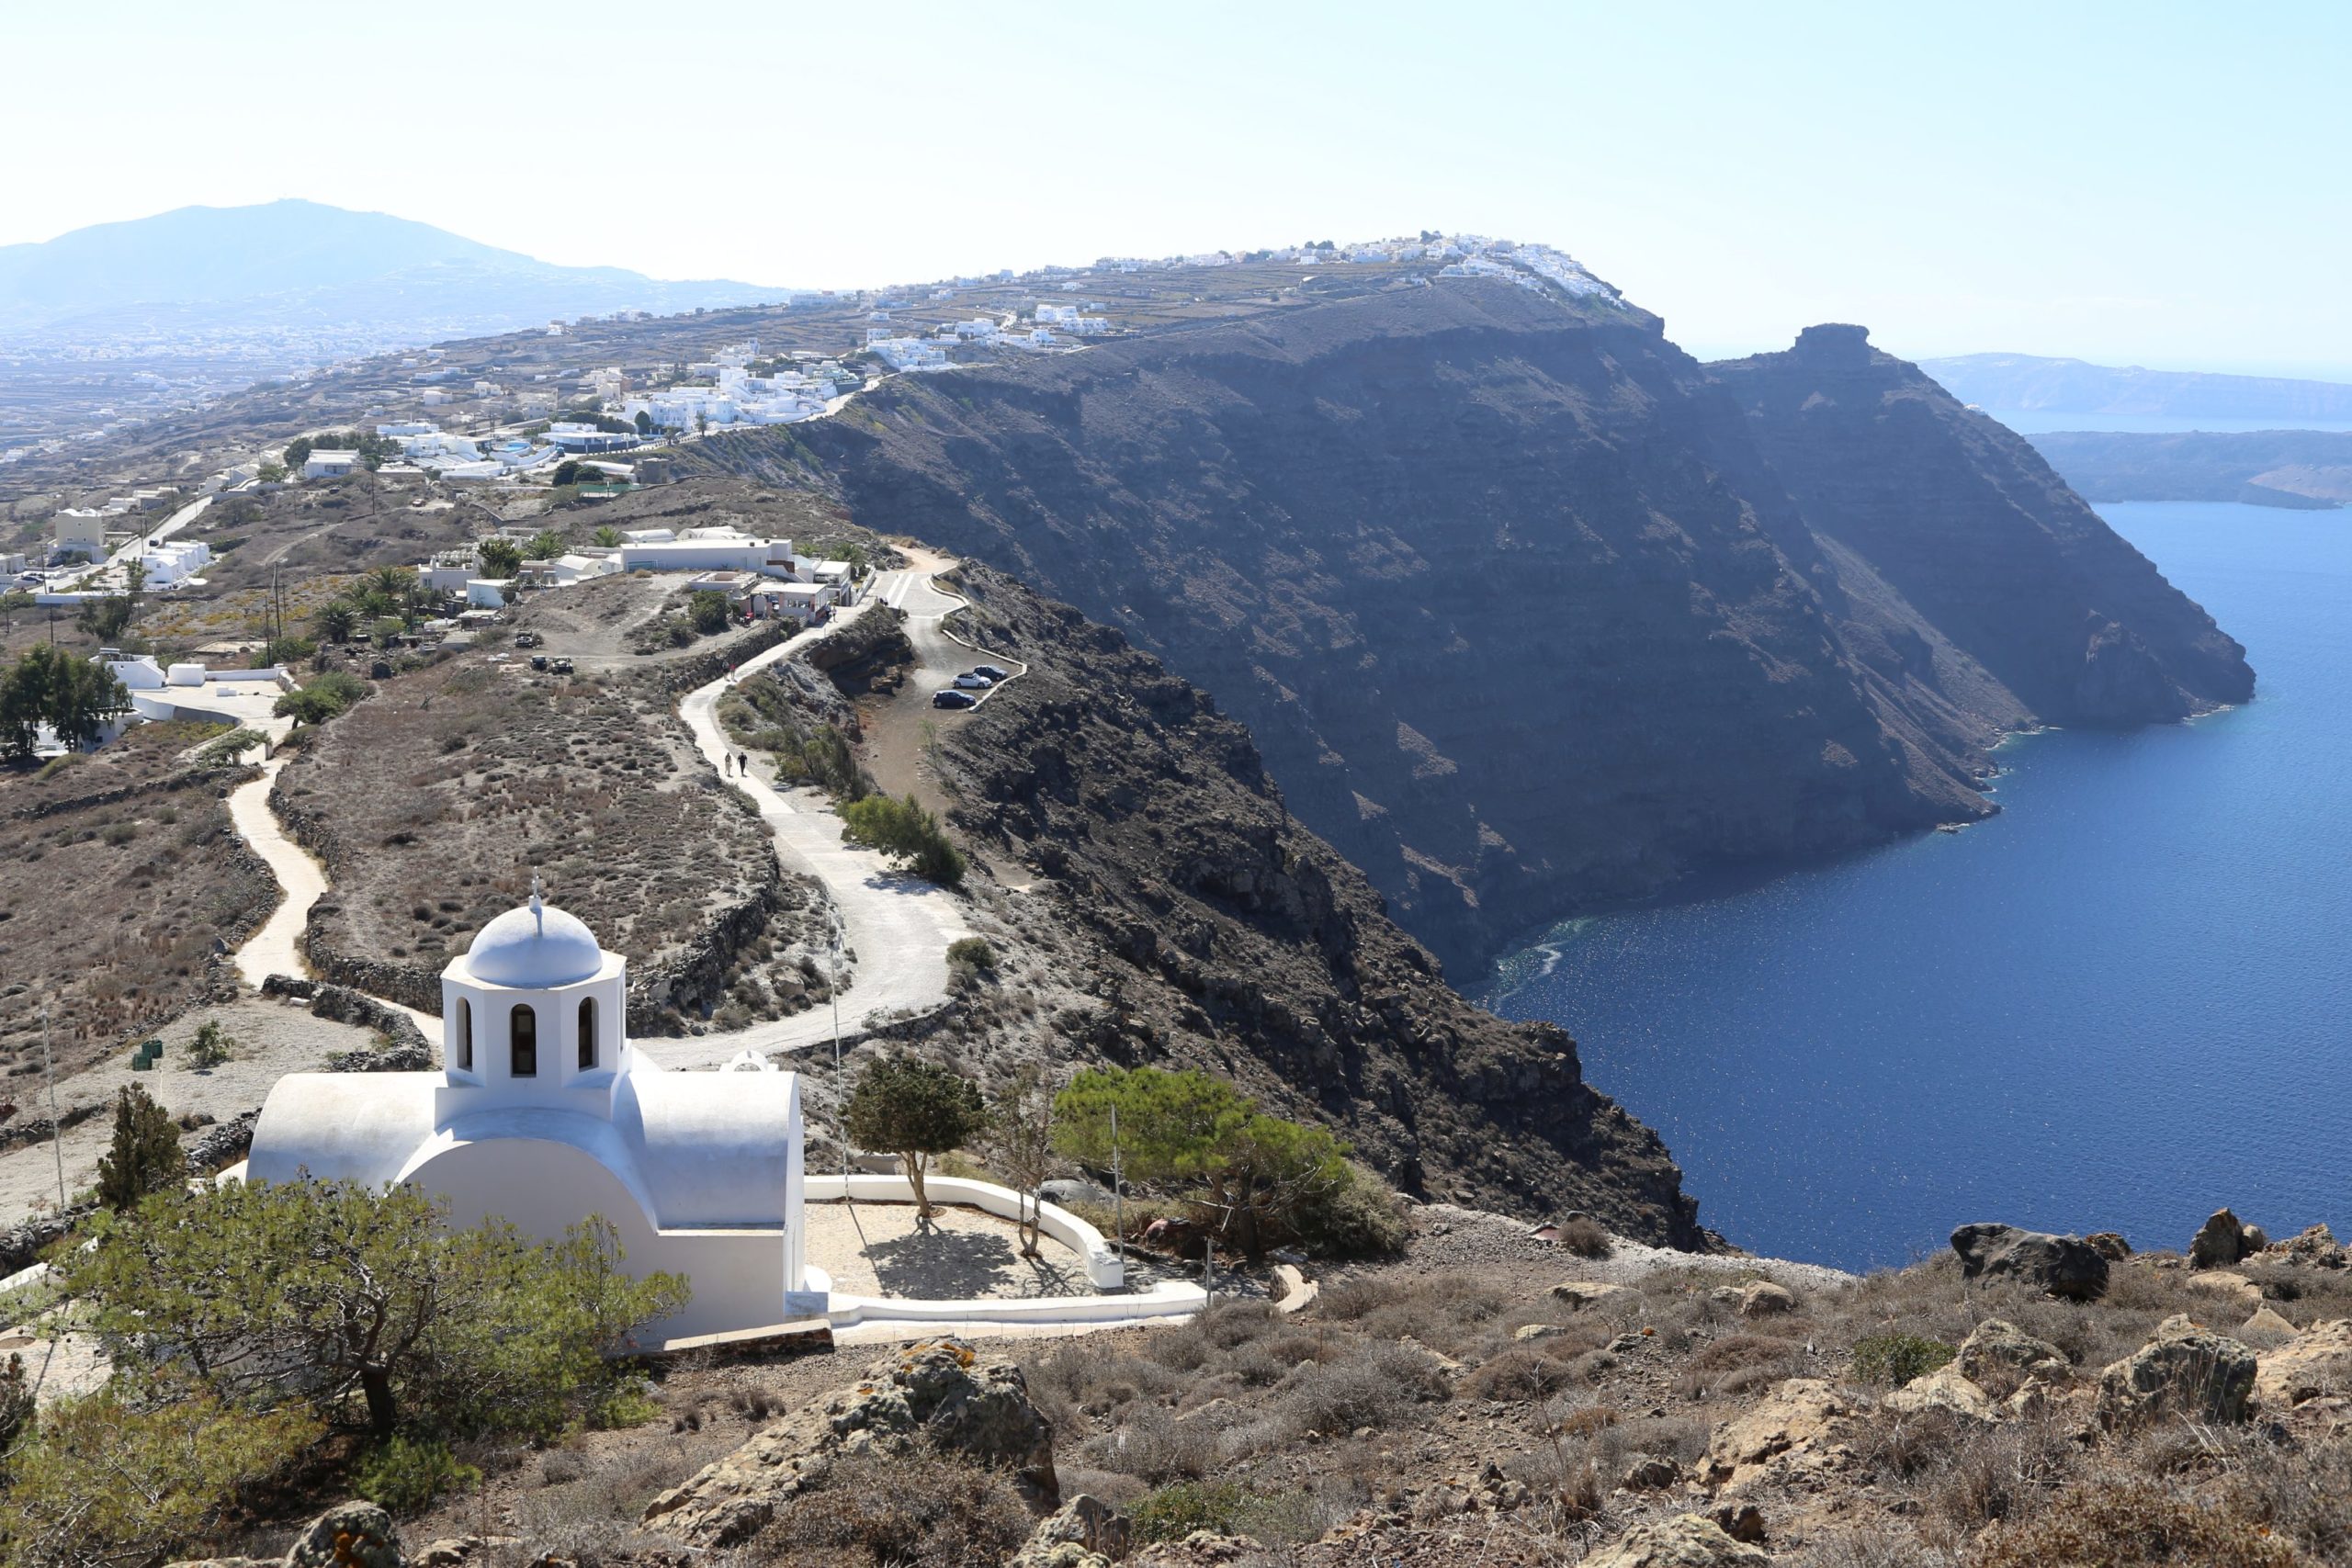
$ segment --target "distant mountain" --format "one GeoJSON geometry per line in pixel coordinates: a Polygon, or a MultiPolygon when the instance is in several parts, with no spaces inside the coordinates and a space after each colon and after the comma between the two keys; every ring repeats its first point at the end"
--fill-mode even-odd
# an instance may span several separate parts
{"type": "Polygon", "coordinates": [[[114,331],[200,331],[318,326],[447,333],[503,331],[550,319],[633,308],[662,312],[780,299],[787,289],[729,281],[664,282],[618,268],[558,266],[408,220],[290,199],[238,208],[190,207],[135,220],[91,226],[43,243],[0,246],[0,336],[103,336],[114,331]]]}
{"type": "Polygon", "coordinates": [[[1918,361],[1919,367],[1959,400],[1990,410],[2092,414],[2124,414],[2238,420],[2278,420],[2288,426],[2301,421],[2352,421],[2352,383],[2103,367],[2075,359],[2003,354],[1981,354],[1918,361]]]}
{"type": "Polygon", "coordinates": [[[2352,434],[2290,430],[2222,434],[2201,433],[2162,434],[2093,432],[2036,434],[2029,439],[2075,490],[2094,502],[2218,501],[2309,510],[2352,505],[2352,434]]]}

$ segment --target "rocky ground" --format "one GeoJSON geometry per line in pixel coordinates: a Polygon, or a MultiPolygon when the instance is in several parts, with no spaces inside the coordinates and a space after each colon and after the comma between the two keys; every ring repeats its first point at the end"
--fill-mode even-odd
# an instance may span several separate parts
{"type": "Polygon", "coordinates": [[[44,1004],[59,1067],[68,1074],[215,992],[221,984],[211,964],[216,947],[236,943],[266,917],[277,897],[276,883],[232,829],[223,795],[243,774],[198,763],[190,754],[216,728],[174,724],[137,726],[114,746],[33,769],[0,771],[0,1103],[23,1103],[40,1081],[44,1004]]]}
{"type": "MultiPolygon", "coordinates": [[[[1531,1243],[1521,1222],[1436,1205],[1419,1210],[1402,1258],[1325,1275],[1318,1296],[1295,1316],[1244,1302],[1192,1325],[1051,1342],[956,1343],[677,1365],[659,1373],[662,1419],[540,1450],[480,1452],[483,1487],[399,1528],[412,1564],[650,1563],[1015,1564],[1019,1568],[1380,1568],[1419,1563],[1673,1568],[1780,1563],[1821,1568],[2291,1568],[2352,1562],[2352,1268],[2322,1229],[2273,1245],[2224,1214],[2185,1254],[1984,1227],[1935,1260],[1861,1279],[1770,1260],[1654,1256],[1618,1240],[1592,1258],[1531,1243]]],[[[283,1551],[293,1520],[254,1527],[244,1551],[283,1551]]]]}

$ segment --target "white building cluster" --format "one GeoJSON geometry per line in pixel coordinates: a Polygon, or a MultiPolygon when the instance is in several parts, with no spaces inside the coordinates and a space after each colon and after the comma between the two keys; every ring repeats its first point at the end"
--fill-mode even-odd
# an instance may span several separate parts
{"type": "MultiPolygon", "coordinates": [[[[760,346],[755,339],[718,351],[711,360],[687,365],[685,382],[617,400],[619,416],[633,423],[641,412],[655,428],[679,430],[741,424],[763,425],[797,423],[823,414],[829,402],[857,385],[857,378],[834,360],[794,355],[794,364],[754,375],[752,366],[760,346]]],[[[596,389],[603,394],[608,383],[603,378],[616,372],[601,373],[596,389]]]]}

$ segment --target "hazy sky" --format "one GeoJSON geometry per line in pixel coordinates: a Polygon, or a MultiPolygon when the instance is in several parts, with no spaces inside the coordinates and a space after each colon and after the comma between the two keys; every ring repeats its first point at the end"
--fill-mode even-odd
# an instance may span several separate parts
{"type": "Polygon", "coordinates": [[[1862,321],[1883,346],[1912,355],[2002,349],[2181,367],[2352,372],[2352,309],[2346,300],[2352,177],[2343,85],[2352,74],[2352,5],[1785,4],[987,6],[402,4],[390,7],[6,0],[0,28],[9,59],[0,131],[13,155],[0,243],[191,204],[232,205],[292,196],[407,216],[550,260],[809,288],[878,283],[1043,263],[1383,235],[1430,226],[1552,242],[1665,316],[1675,339],[1702,355],[1777,346],[1816,320],[1862,321]]]}

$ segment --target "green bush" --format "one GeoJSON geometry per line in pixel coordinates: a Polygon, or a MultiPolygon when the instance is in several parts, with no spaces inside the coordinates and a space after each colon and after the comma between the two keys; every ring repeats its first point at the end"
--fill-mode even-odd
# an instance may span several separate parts
{"type": "Polygon", "coordinates": [[[1949,1363],[1957,1355],[1953,1345],[1907,1333],[1870,1336],[1857,1341],[1853,1349],[1852,1374],[1858,1381],[1898,1388],[1949,1363]]]}
{"type": "Polygon", "coordinates": [[[206,742],[196,753],[197,762],[207,767],[227,765],[234,762],[244,753],[264,744],[267,739],[263,732],[248,728],[240,727],[227,731],[206,742]]]}
{"type": "Polygon", "coordinates": [[[445,1443],[434,1438],[413,1439],[396,1435],[369,1450],[354,1471],[354,1487],[360,1495],[396,1515],[412,1516],[422,1513],[445,1493],[473,1488],[481,1483],[481,1472],[457,1460],[445,1443]]]}
{"type": "Polygon", "coordinates": [[[1303,1492],[1260,1494],[1233,1482],[1182,1481],[1156,1489],[1128,1510],[1129,1536],[1137,1545],[1159,1541],[1179,1541],[1198,1529],[1227,1536],[1247,1536],[1271,1545],[1296,1543],[1318,1534],[1312,1522],[1312,1499],[1303,1492]]]}
{"type": "Polygon", "coordinates": [[[967,937],[952,942],[947,948],[945,957],[951,965],[963,964],[978,970],[994,970],[996,958],[992,945],[981,937],[967,937]]]}
{"type": "Polygon", "coordinates": [[[715,635],[725,631],[729,625],[729,606],[724,595],[717,592],[700,591],[690,595],[689,618],[695,630],[701,635],[715,635]]]}
{"type": "Polygon", "coordinates": [[[1319,1255],[1334,1258],[1356,1258],[1394,1255],[1401,1250],[1408,1235],[1404,1213],[1394,1192],[1379,1176],[1350,1161],[1347,1179],[1317,1204],[1310,1206],[1298,1216],[1297,1228],[1301,1240],[1319,1255]]]}
{"type": "Polygon", "coordinates": [[[231,1059],[237,1043],[217,1021],[207,1021],[197,1031],[191,1044],[182,1057],[183,1066],[190,1069],[206,1069],[216,1066],[231,1059]]]}
{"type": "Polygon", "coordinates": [[[847,802],[842,811],[847,837],[854,842],[884,851],[921,878],[946,886],[959,886],[967,869],[964,857],[948,840],[937,817],[921,806],[910,795],[901,800],[879,794],[847,802]]]}

